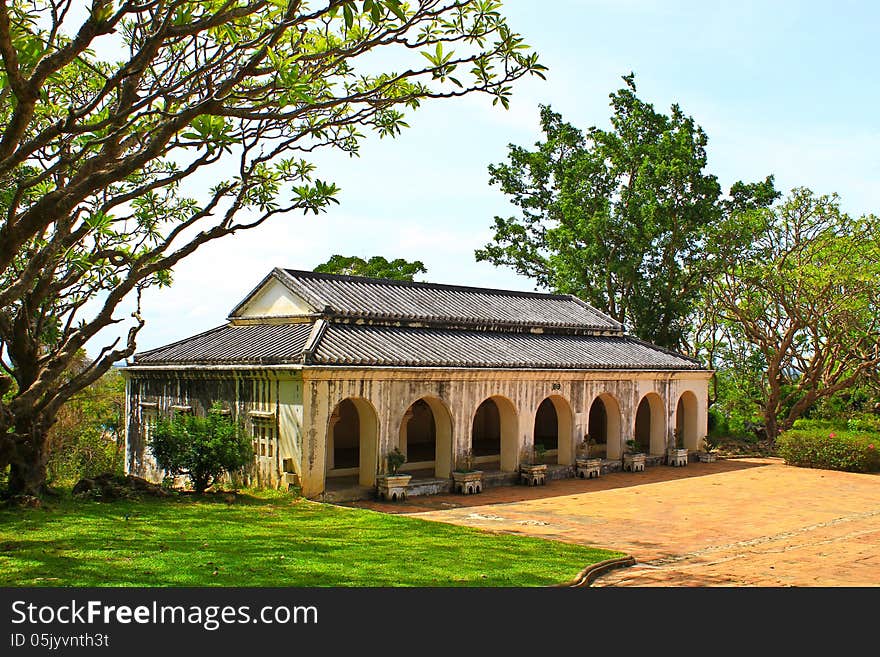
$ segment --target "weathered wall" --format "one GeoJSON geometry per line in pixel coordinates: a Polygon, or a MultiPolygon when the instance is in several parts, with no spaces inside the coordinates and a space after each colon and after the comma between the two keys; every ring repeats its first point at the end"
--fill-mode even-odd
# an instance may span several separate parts
{"type": "Polygon", "coordinates": [[[568,371],[545,371],[364,368],[303,368],[303,493],[310,497],[324,491],[326,433],[330,416],[338,403],[345,399],[357,400],[365,415],[375,415],[374,443],[360,465],[360,482],[366,486],[374,483],[376,474],[384,468],[382,456],[399,443],[401,421],[411,404],[421,398],[439,402],[448,410],[451,422],[451,444],[447,447],[438,442],[438,471],[450,472],[458,455],[470,448],[472,421],[478,407],[486,398],[495,398],[501,411],[502,435],[501,468],[515,471],[522,448],[532,446],[535,415],[542,400],[552,397],[558,413],[570,412],[570,422],[560,421],[567,435],[560,437],[559,463],[572,463],[576,445],[586,432],[590,405],[600,394],[612,397],[619,407],[620,425],[616,443],[607,445],[609,458],[620,457],[622,442],[634,434],[636,409],[644,395],[654,393],[662,403],[660,423],[652,432],[651,452],[662,453],[670,444],[678,399],[686,391],[691,391],[697,399],[695,424],[697,431],[687,437],[687,448],[699,449],[699,441],[706,432],[708,372],[568,371]]]}
{"type": "Polygon", "coordinates": [[[194,414],[204,415],[216,401],[229,410],[231,418],[242,423],[248,436],[254,436],[254,423],[262,423],[274,433],[272,446],[265,455],[256,454],[253,466],[248,473],[248,483],[269,487],[277,486],[280,482],[284,459],[292,459],[295,471],[300,475],[302,422],[302,382],[297,371],[251,370],[221,370],[201,371],[196,369],[164,370],[157,371],[123,370],[126,380],[126,471],[159,482],[163,476],[149,453],[144,421],[157,415],[168,417],[175,411],[174,406],[188,406],[194,414]]]}

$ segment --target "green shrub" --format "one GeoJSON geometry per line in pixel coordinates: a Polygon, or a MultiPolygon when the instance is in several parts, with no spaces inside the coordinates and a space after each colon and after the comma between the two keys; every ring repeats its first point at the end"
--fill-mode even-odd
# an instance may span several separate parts
{"type": "Polygon", "coordinates": [[[880,416],[864,413],[851,416],[846,422],[846,426],[849,431],[863,432],[880,433],[880,416]]]}
{"type": "Polygon", "coordinates": [[[794,421],[792,428],[796,430],[828,432],[831,431],[843,431],[847,430],[846,421],[841,419],[823,418],[800,418],[794,421]]]}
{"type": "Polygon", "coordinates": [[[124,463],[123,454],[117,435],[94,426],[83,426],[78,431],[68,434],[65,438],[64,449],[56,449],[50,453],[47,465],[48,480],[54,485],[59,486],[73,485],[82,478],[93,478],[99,474],[110,473],[122,476],[124,463]]]}
{"type": "Polygon", "coordinates": [[[186,475],[197,492],[201,493],[223,474],[239,469],[253,461],[253,451],[250,440],[246,437],[238,424],[223,416],[216,405],[206,417],[178,414],[170,419],[162,418],[158,420],[149,445],[150,450],[160,468],[172,475],[186,475]]]}
{"type": "Polygon", "coordinates": [[[880,471],[880,434],[844,431],[837,432],[820,429],[793,429],[782,434],[776,439],[777,453],[789,464],[804,467],[860,472],[869,472],[880,471]]]}

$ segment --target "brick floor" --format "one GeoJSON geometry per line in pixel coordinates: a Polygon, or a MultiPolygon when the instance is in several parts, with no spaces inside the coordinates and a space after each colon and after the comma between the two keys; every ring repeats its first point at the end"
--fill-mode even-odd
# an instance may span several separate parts
{"type": "Polygon", "coordinates": [[[591,480],[570,479],[550,482],[545,488],[499,487],[475,496],[446,495],[411,499],[401,504],[361,502],[352,505],[498,531],[531,535],[619,550],[635,556],[637,566],[608,573],[593,584],[602,586],[880,586],[880,476],[786,467],[779,459],[745,458],[690,464],[685,468],[653,467],[642,473],[615,473],[591,480]]]}

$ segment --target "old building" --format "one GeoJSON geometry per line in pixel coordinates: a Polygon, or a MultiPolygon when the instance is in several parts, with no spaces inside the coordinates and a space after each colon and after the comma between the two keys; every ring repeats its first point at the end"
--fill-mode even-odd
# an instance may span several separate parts
{"type": "Polygon", "coordinates": [[[403,470],[442,485],[468,449],[486,473],[516,472],[523,449],[542,442],[552,463],[567,467],[574,462],[576,445],[589,432],[605,459],[620,460],[625,439],[636,438],[650,455],[663,456],[677,427],[687,448],[698,449],[706,429],[708,372],[693,360],[629,337],[618,323],[573,296],[394,281],[275,269],[233,309],[224,326],[135,356],[125,371],[127,382],[127,471],[155,479],[160,477],[145,447],[151,424],[159,414],[204,411],[218,401],[253,435],[256,479],[269,486],[295,482],[309,498],[346,485],[373,486],[385,463],[383,456],[396,445],[408,455],[403,470]]]}

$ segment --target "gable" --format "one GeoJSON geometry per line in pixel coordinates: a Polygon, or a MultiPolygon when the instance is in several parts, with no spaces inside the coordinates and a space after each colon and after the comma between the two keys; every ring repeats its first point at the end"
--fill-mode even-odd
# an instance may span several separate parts
{"type": "Polygon", "coordinates": [[[307,302],[274,277],[270,277],[266,280],[230,314],[231,318],[246,318],[285,317],[301,315],[307,315],[316,311],[307,302]]]}

